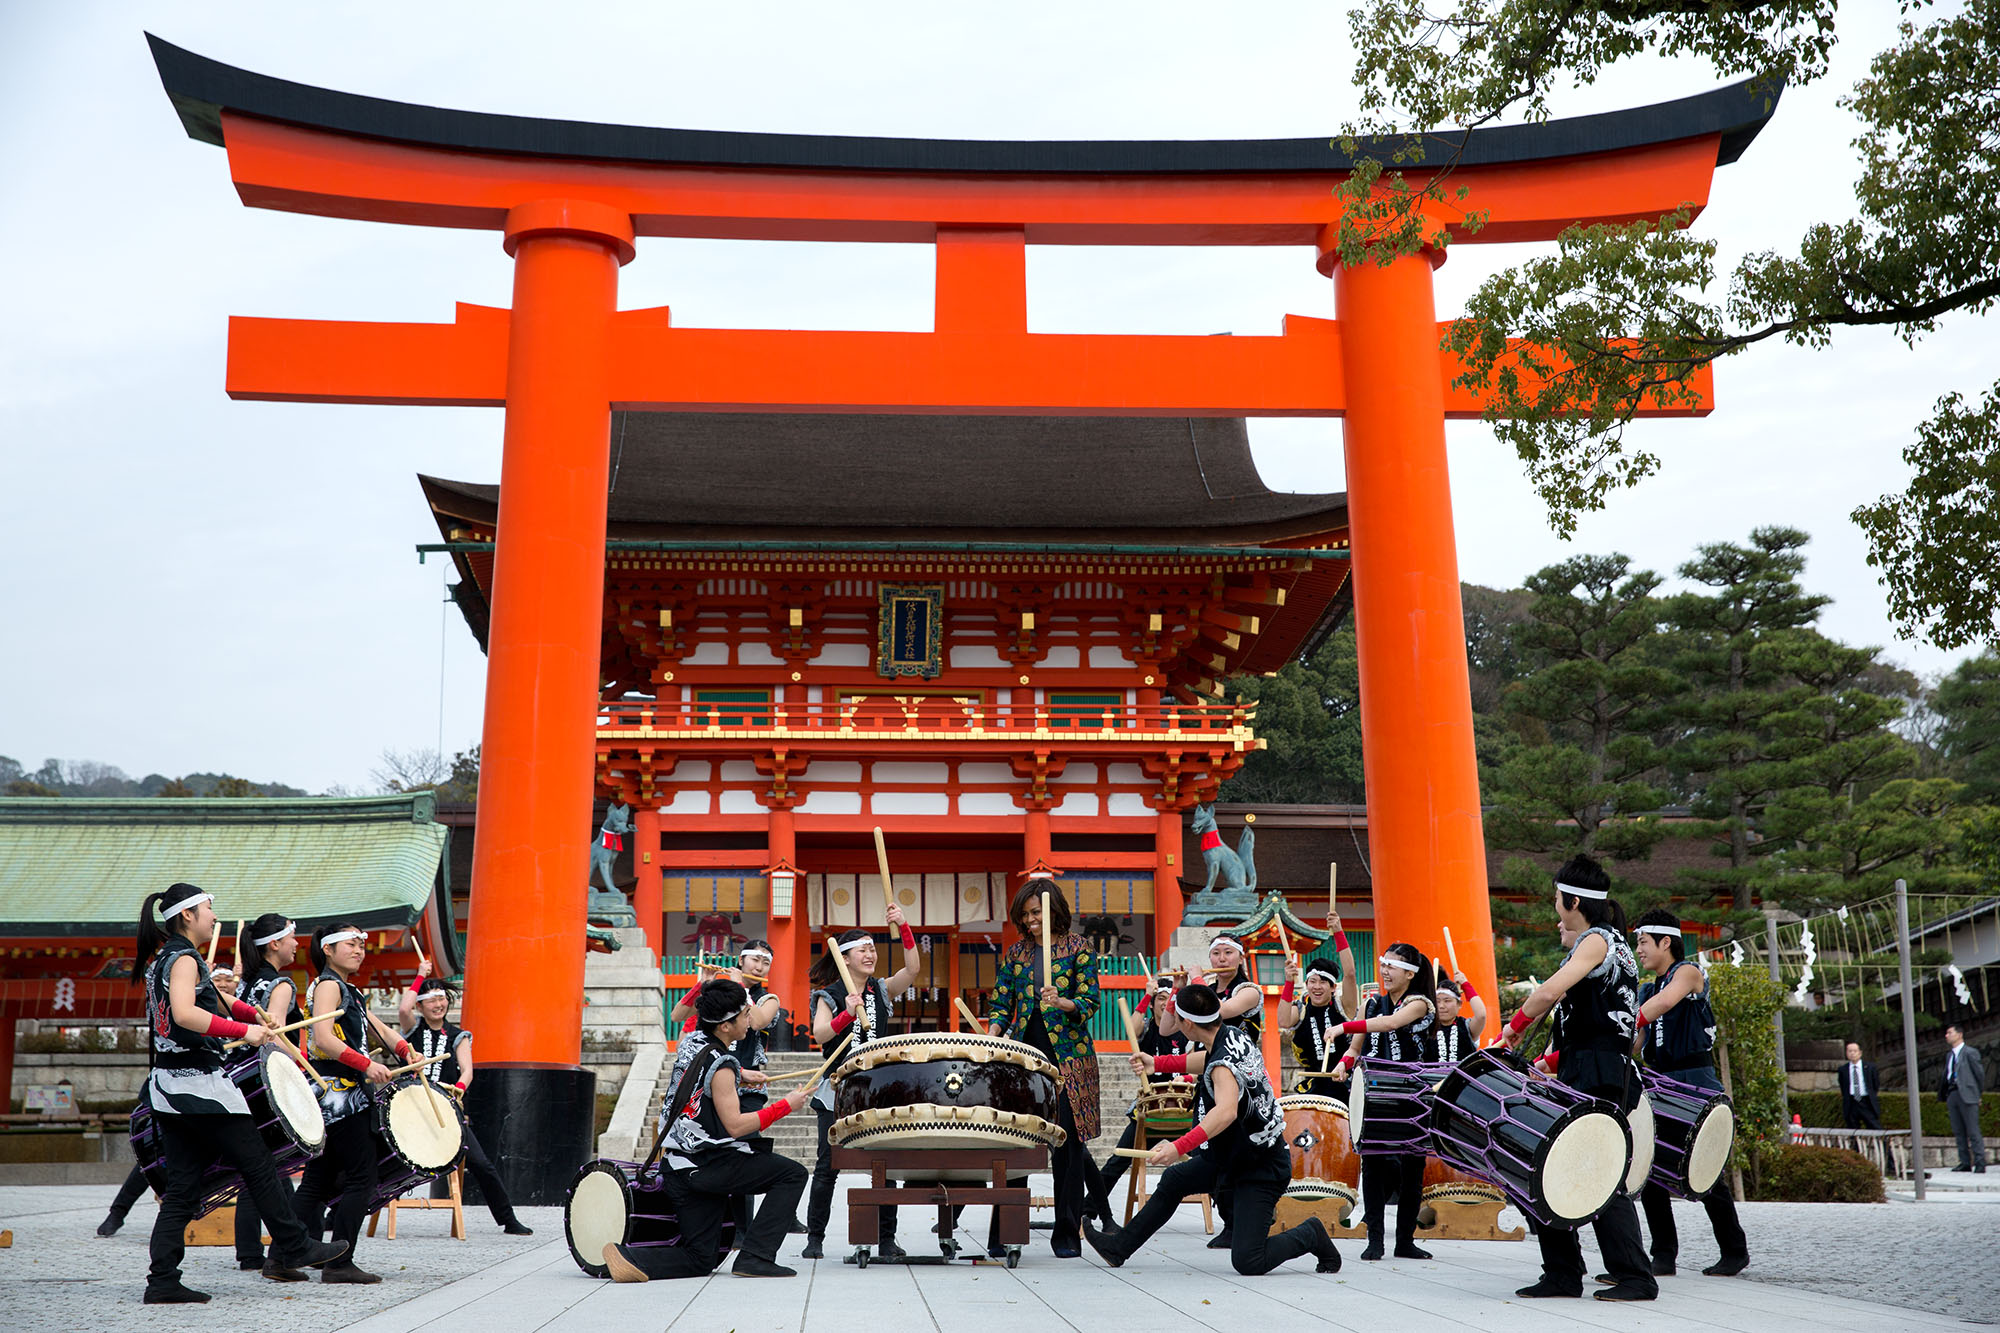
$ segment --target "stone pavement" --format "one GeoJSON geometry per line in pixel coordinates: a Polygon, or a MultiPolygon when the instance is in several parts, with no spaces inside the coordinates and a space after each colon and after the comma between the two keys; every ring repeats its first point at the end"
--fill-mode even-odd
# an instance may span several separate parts
{"type": "MultiPolygon", "coordinates": [[[[12,1250],[0,1250],[0,1328],[12,1333],[283,1327],[361,1333],[470,1329],[483,1333],[565,1329],[786,1330],[1021,1330],[1191,1327],[1242,1333],[1276,1322],[1290,1328],[1406,1328],[1411,1315],[1476,1330],[1747,1330],[1776,1333],[1945,1328],[2000,1318],[1990,1277],[2000,1259],[2000,1204],[1977,1201],[1881,1206],[1749,1204],[1742,1208],[1756,1263],[1741,1279],[1708,1279],[1697,1273],[1716,1253],[1699,1208],[1678,1204],[1685,1275],[1665,1281],[1660,1302],[1616,1307],[1592,1301],[1522,1302],[1511,1297],[1538,1269],[1534,1243],[1432,1242],[1435,1261],[1362,1264],[1355,1244],[1343,1242],[1344,1271],[1322,1277],[1300,1262],[1259,1280],[1236,1276],[1223,1254],[1205,1251],[1198,1209],[1189,1208],[1123,1269],[1050,1257],[1042,1231],[1016,1271],[985,1263],[935,1267],[804,1265],[798,1279],[751,1283],[720,1273],[708,1279],[624,1287],[583,1277],[563,1244],[559,1209],[524,1209],[535,1238],[504,1238],[481,1209],[468,1214],[470,1242],[448,1240],[442,1214],[405,1214],[397,1241],[362,1238],[361,1263],[386,1279],[368,1288],[270,1284],[236,1269],[228,1247],[190,1251],[188,1278],[217,1297],[209,1307],[143,1307],[139,1302],[154,1204],[143,1200],[117,1237],[94,1237],[113,1187],[0,1187],[0,1225],[16,1233],[12,1250]]],[[[971,1209],[960,1237],[969,1246],[984,1237],[985,1212],[971,1209]]],[[[906,1211],[905,1240],[927,1240],[915,1209],[906,1211]]]]}

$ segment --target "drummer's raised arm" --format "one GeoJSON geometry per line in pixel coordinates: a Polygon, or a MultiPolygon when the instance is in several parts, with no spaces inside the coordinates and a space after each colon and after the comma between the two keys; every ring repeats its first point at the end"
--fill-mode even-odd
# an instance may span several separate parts
{"type": "Polygon", "coordinates": [[[1277,1014],[1277,1021],[1280,1028],[1295,1028],[1303,1018],[1306,1002],[1299,992],[1302,981],[1301,964],[1294,958],[1288,957],[1285,964],[1286,983],[1277,1014]]]}
{"type": "Polygon", "coordinates": [[[922,972],[923,962],[916,937],[908,924],[900,907],[893,903],[888,906],[886,913],[887,924],[898,933],[905,955],[903,967],[884,979],[884,986],[892,996],[915,985],[922,972]]]}
{"type": "MultiPolygon", "coordinates": [[[[835,1013],[828,995],[823,992],[815,992],[813,999],[813,1032],[816,1043],[824,1048],[835,1040],[836,1034],[832,1025],[835,1013]]],[[[861,1004],[861,999],[858,993],[847,997],[845,1008],[852,1022],[852,1016],[858,1014],[861,1004]]]]}

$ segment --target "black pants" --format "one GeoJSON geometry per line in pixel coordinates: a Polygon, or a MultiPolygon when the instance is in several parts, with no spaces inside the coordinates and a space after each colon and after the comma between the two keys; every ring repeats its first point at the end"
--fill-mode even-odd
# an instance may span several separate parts
{"type": "Polygon", "coordinates": [[[203,1175],[211,1163],[221,1160],[242,1174],[244,1191],[268,1222],[275,1253],[291,1261],[305,1257],[311,1239],[294,1210],[290,1194],[283,1189],[269,1151],[248,1115],[193,1115],[167,1114],[154,1116],[165,1150],[166,1189],[151,1237],[148,1288],[167,1288],[179,1282],[185,1250],[185,1232],[200,1202],[203,1175]]]}
{"type": "Polygon", "coordinates": [[[327,1128],[324,1152],[306,1165],[296,1197],[299,1215],[316,1237],[325,1222],[326,1201],[338,1192],[339,1200],[330,1220],[333,1240],[347,1242],[348,1250],[335,1266],[352,1266],[361,1227],[368,1213],[377,1185],[381,1149],[374,1132],[372,1114],[359,1112],[344,1117],[327,1128]]]}
{"type": "Polygon", "coordinates": [[[1370,1246],[1382,1243],[1387,1198],[1393,1190],[1398,1197],[1395,1245],[1399,1248],[1413,1244],[1421,1202],[1423,1176],[1426,1160],[1422,1155],[1387,1156],[1371,1155],[1362,1157],[1361,1173],[1364,1217],[1370,1246]]]}
{"type": "Polygon", "coordinates": [[[1985,1146],[1979,1123],[1979,1103],[1968,1104],[1953,1097],[1946,1099],[1948,1116],[1955,1137],[1959,1170],[1984,1169],[1987,1164],[1985,1146]]]}
{"type": "Polygon", "coordinates": [[[109,1209],[109,1215],[123,1220],[142,1193],[147,1190],[148,1184],[140,1167],[135,1165],[120,1187],[109,1209]]]}
{"type": "Polygon", "coordinates": [[[1879,1131],[1882,1127],[1879,1114],[1865,1102],[1847,1098],[1843,1102],[1843,1119],[1845,1127],[1850,1129],[1863,1128],[1879,1131]]]}
{"type": "Polygon", "coordinates": [[[806,1169],[777,1153],[725,1151],[716,1154],[714,1159],[682,1174],[671,1193],[679,1210],[682,1245],[623,1248],[624,1255],[651,1278],[665,1279],[706,1275],[721,1262],[721,1227],[738,1202],[756,1194],[764,1196],[746,1234],[739,1233],[738,1248],[742,1254],[774,1262],[807,1184],[806,1169]]]}
{"type": "MultiPolygon", "coordinates": [[[[1748,1260],[1747,1238],[1739,1220],[1728,1184],[1725,1178],[1719,1181],[1701,1200],[1724,1260],[1748,1260]]],[[[1651,1242],[1651,1254],[1654,1262],[1675,1265],[1678,1260],[1678,1236],[1672,1208],[1672,1196],[1657,1184],[1650,1182],[1642,1190],[1641,1198],[1651,1242]]]]}
{"type": "MultiPolygon", "coordinates": [[[[817,1126],[817,1156],[811,1176],[811,1185],[806,1222],[809,1242],[824,1240],[831,1215],[833,1193],[837,1174],[831,1160],[832,1148],[829,1142],[829,1130],[835,1118],[831,1112],[815,1106],[817,1126]]],[[[879,1210],[879,1240],[883,1243],[893,1242],[897,1236],[898,1208],[884,1207],[879,1210]]],[[[897,1187],[897,1182],[891,1180],[889,1187],[897,1187]]]]}
{"type": "MultiPolygon", "coordinates": [[[[468,1122],[464,1127],[465,1166],[476,1182],[496,1223],[505,1228],[515,1221],[515,1213],[505,1186],[468,1122]]],[[[432,1182],[430,1197],[434,1199],[446,1198],[449,1194],[448,1177],[442,1176],[432,1182]]]]}
{"type": "MultiPolygon", "coordinates": [[[[1630,1198],[1619,1190],[1591,1224],[1609,1274],[1619,1283],[1657,1293],[1658,1288],[1640,1235],[1637,1212],[1630,1198]]],[[[1581,1295],[1587,1270],[1576,1229],[1544,1226],[1537,1230],[1544,1275],[1573,1295],[1581,1295]]]]}
{"type": "MultiPolygon", "coordinates": [[[[1269,1234],[1277,1202],[1290,1183],[1289,1166],[1260,1161],[1234,1177],[1227,1192],[1233,1197],[1231,1264],[1240,1275],[1260,1276],[1292,1259],[1316,1252],[1318,1232],[1313,1222],[1302,1223],[1274,1236],[1269,1234]]],[[[1197,1150],[1193,1156],[1166,1169],[1142,1209],[1127,1226],[1106,1241],[1106,1250],[1122,1260],[1134,1254],[1172,1215],[1187,1197],[1205,1193],[1216,1197],[1220,1165],[1210,1150],[1197,1150]]]]}
{"type": "MultiPolygon", "coordinates": [[[[1051,1233],[1051,1247],[1081,1249],[1081,1222],[1102,1200],[1108,1188],[1078,1134],[1068,1093],[1058,1090],[1057,1121],[1066,1134],[1064,1145],[1049,1152],[1054,1184],[1054,1223],[1051,1233]]],[[[999,1211],[996,1207],[989,1222],[988,1251],[999,1249],[999,1211]]],[[[1028,1177],[1009,1178],[1009,1186],[1026,1186],[1028,1177]]],[[[965,1206],[961,1205],[952,1210],[954,1224],[965,1206]]]]}
{"type": "MultiPolygon", "coordinates": [[[[234,1239],[236,1254],[239,1264],[262,1263],[265,1259],[262,1218],[254,1199],[240,1194],[235,1208],[234,1239]]],[[[288,1199],[293,1199],[294,1193],[290,1176],[280,1174],[278,1178],[280,1187],[288,1199]]]]}

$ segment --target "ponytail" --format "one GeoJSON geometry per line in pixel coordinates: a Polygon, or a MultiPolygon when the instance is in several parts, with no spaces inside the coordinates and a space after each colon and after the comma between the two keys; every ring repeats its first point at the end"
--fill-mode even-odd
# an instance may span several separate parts
{"type": "MultiPolygon", "coordinates": [[[[829,951],[822,951],[809,968],[808,980],[811,987],[823,990],[829,988],[840,976],[840,972],[829,951]]],[[[833,937],[834,948],[868,936],[872,933],[863,929],[851,928],[833,937]]]]}
{"type": "Polygon", "coordinates": [[[147,965],[170,935],[184,933],[176,929],[175,922],[158,920],[157,914],[168,901],[178,901],[202,891],[192,885],[177,882],[166,889],[147,895],[143,900],[136,928],[136,948],[131,980],[134,985],[142,985],[147,965]]]}

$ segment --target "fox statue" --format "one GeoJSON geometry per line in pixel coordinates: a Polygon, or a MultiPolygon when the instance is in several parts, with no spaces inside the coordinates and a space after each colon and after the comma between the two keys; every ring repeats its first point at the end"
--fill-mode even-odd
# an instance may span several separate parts
{"type": "Polygon", "coordinates": [[[1234,852],[1221,841],[1212,804],[1194,806],[1192,828],[1200,837],[1200,849],[1207,876],[1202,891],[1216,889],[1219,881],[1222,889],[1256,889],[1257,877],[1254,862],[1254,830],[1246,824],[1234,852]]]}

